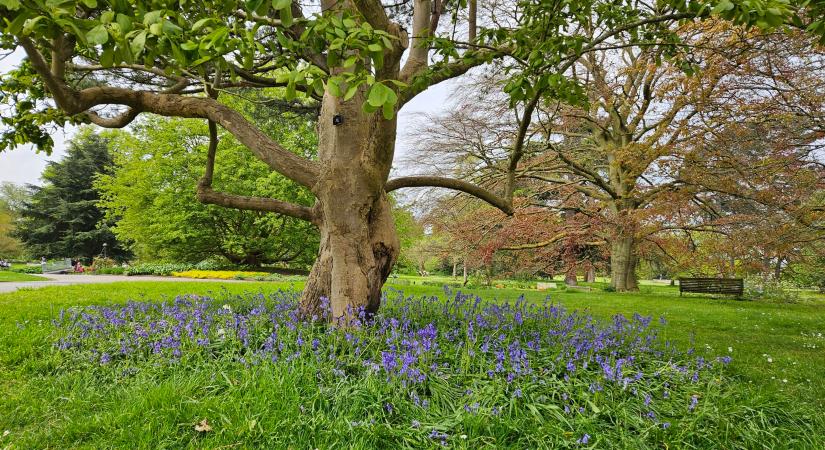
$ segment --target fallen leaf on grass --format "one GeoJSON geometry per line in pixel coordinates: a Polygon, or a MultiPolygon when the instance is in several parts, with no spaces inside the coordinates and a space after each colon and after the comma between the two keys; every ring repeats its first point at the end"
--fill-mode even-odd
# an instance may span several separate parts
{"type": "Polygon", "coordinates": [[[203,419],[203,420],[194,426],[194,429],[199,432],[207,432],[212,431],[212,427],[208,424],[207,419],[203,419]]]}

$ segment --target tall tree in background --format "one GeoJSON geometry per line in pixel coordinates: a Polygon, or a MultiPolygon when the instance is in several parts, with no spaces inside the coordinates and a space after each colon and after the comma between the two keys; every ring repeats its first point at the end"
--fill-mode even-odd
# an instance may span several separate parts
{"type": "MultiPolygon", "coordinates": [[[[262,264],[282,263],[294,268],[305,268],[311,264],[318,250],[318,232],[311,224],[285,215],[262,211],[233,209],[201,203],[197,199],[196,187],[206,165],[208,125],[202,121],[153,117],[133,127],[133,133],[114,133],[110,145],[116,162],[113,174],[101,177],[97,182],[108,217],[117,221],[113,230],[118,237],[131,245],[139,258],[195,262],[214,257],[223,258],[235,264],[258,266],[262,264]]],[[[214,186],[232,194],[276,197],[309,207],[313,201],[311,193],[304,187],[271,173],[263,162],[257,159],[232,137],[222,135],[217,150],[222,156],[215,164],[214,186]]],[[[284,143],[285,148],[299,155],[312,155],[316,149],[313,118],[288,112],[277,114],[272,98],[261,98],[259,103],[246,103],[237,106],[253,120],[262,115],[270,115],[274,120],[256,121],[266,133],[284,143]]]]}
{"type": "Polygon", "coordinates": [[[68,145],[66,157],[59,162],[50,162],[42,174],[43,186],[30,186],[31,198],[20,211],[20,221],[14,232],[23,242],[28,252],[35,257],[60,258],[79,257],[90,260],[102,254],[106,243],[107,256],[117,259],[127,259],[131,253],[121,245],[110,229],[111,223],[104,220],[104,214],[98,206],[99,195],[92,185],[97,176],[111,172],[113,164],[108,148],[108,140],[92,132],[91,128],[83,128],[68,145]]]}
{"type": "Polygon", "coordinates": [[[537,103],[514,117],[488,105],[502,101],[489,84],[507,82],[494,76],[481,82],[492,95],[466,102],[461,110],[450,113],[429,129],[423,150],[435,161],[471,180],[490,186],[509,184],[506,180],[516,178],[514,186],[532,208],[546,208],[566,219],[532,234],[524,225],[540,221],[512,221],[524,233],[506,232],[499,247],[533,251],[548,245],[568,245],[558,256],[573,262],[578,242],[606,241],[610,247],[611,284],[618,291],[637,289],[636,272],[642,244],[658,245],[656,234],[681,230],[705,231],[725,224],[729,230],[733,215],[745,226],[750,218],[731,210],[706,214],[710,198],[735,197],[757,209],[786,211],[786,216],[811,221],[815,210],[805,199],[824,180],[821,168],[821,121],[825,114],[825,86],[821,81],[825,54],[803,35],[761,35],[717,20],[702,23],[681,25],[676,29],[686,47],[677,47],[679,58],[662,62],[675,51],[666,47],[621,45],[585,55],[572,65],[567,75],[585,86],[587,101],[581,106],[555,101],[537,103]],[[532,235],[537,241],[523,242],[532,235]]]}

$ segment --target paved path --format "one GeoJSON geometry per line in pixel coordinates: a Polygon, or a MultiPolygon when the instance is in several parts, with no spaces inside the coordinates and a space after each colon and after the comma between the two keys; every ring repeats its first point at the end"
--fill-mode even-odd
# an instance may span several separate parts
{"type": "Polygon", "coordinates": [[[51,286],[57,286],[81,284],[91,284],[108,283],[128,281],[129,282],[193,282],[195,281],[232,283],[243,282],[243,280],[194,279],[188,278],[149,276],[102,275],[50,275],[38,275],[48,279],[50,281],[6,282],[0,282],[0,293],[16,291],[21,288],[37,288],[51,286]]]}

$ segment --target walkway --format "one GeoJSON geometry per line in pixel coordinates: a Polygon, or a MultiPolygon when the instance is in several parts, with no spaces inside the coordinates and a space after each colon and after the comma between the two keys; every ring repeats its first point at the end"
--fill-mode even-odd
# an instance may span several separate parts
{"type": "Polygon", "coordinates": [[[92,284],[122,282],[126,281],[131,282],[217,282],[232,283],[243,282],[243,280],[194,279],[187,278],[152,276],[99,275],[63,275],[49,274],[47,275],[37,275],[49,279],[49,281],[7,282],[0,282],[0,293],[11,292],[15,291],[21,288],[36,288],[52,286],[60,286],[82,284],[92,284]]]}

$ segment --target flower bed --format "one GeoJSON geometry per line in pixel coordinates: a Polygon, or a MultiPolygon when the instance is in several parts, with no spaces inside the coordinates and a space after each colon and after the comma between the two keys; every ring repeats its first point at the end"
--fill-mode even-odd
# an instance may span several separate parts
{"type": "Polygon", "coordinates": [[[200,270],[187,270],[189,271],[176,272],[172,272],[171,275],[177,277],[201,279],[256,279],[268,277],[271,274],[263,272],[239,271],[200,270]]]}
{"type": "MultiPolygon", "coordinates": [[[[348,416],[348,433],[372,433],[379,429],[393,446],[483,445],[493,441],[531,448],[551,445],[617,447],[666,442],[704,442],[718,437],[714,431],[721,407],[731,402],[723,369],[730,357],[707,358],[679,350],[658,338],[657,329],[665,323],[650,317],[617,315],[608,323],[600,323],[584,312],[568,311],[550,302],[540,305],[523,302],[498,304],[459,294],[444,300],[433,298],[407,298],[398,293],[386,298],[380,314],[368,322],[362,313],[350,327],[327,326],[325,316],[306,321],[298,320],[297,292],[280,292],[267,296],[263,294],[220,298],[182,296],[166,303],[134,302],[112,307],[88,307],[63,311],[55,321],[54,342],[62,367],[114,373],[119,380],[157,367],[210,367],[222,371],[260,371],[309,397],[311,391],[326,400],[304,404],[300,396],[294,399],[301,412],[277,412],[322,420],[348,416]]],[[[743,408],[733,421],[742,422],[745,430],[769,426],[771,412],[743,408]]],[[[726,439],[736,439],[737,430],[727,430],[726,439]]]]}

